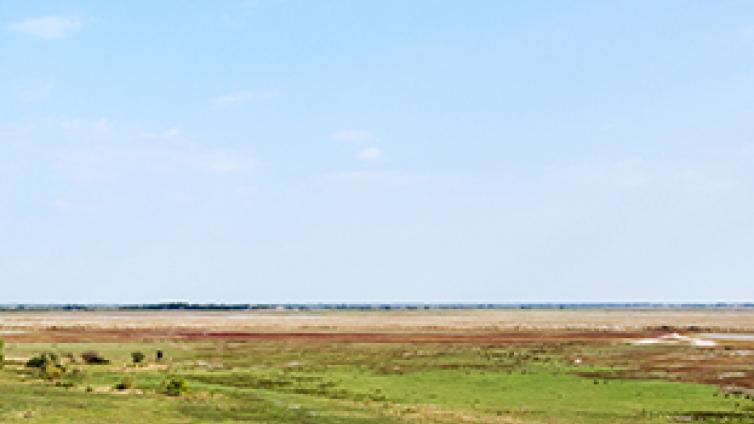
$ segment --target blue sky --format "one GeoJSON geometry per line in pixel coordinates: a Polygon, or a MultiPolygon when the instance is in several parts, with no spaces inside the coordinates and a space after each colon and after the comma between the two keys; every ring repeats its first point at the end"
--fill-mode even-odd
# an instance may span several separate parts
{"type": "Polygon", "coordinates": [[[301,0],[116,2],[0,1],[0,302],[139,302],[173,300],[246,302],[333,301],[754,300],[754,3],[746,1],[530,1],[305,1],[301,0]]]}

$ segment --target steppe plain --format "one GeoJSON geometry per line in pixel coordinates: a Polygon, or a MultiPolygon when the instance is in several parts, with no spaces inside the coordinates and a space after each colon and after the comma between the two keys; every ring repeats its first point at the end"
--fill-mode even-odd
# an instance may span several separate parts
{"type": "Polygon", "coordinates": [[[0,338],[5,342],[5,361],[0,376],[0,422],[51,423],[197,423],[201,422],[308,423],[666,423],[678,422],[754,423],[754,310],[723,309],[573,310],[497,310],[289,311],[0,311],[0,338]],[[30,365],[29,360],[46,353],[55,355],[55,374],[30,365]],[[176,393],[166,389],[166,382],[178,380],[185,388],[176,393]],[[93,364],[84,359],[93,351],[106,363],[93,364]],[[134,352],[144,353],[144,360],[134,361],[134,352]]]}

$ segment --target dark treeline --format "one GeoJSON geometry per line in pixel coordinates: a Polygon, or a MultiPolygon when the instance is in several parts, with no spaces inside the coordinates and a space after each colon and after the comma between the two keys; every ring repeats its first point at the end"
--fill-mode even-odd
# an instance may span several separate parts
{"type": "Polygon", "coordinates": [[[149,304],[10,304],[0,305],[0,311],[86,311],[109,310],[121,311],[152,310],[196,310],[217,311],[250,310],[427,310],[460,309],[472,310],[477,309],[633,309],[749,309],[754,308],[754,302],[676,303],[640,302],[621,303],[617,302],[555,303],[390,303],[285,303],[236,304],[213,303],[168,302],[149,304]]]}

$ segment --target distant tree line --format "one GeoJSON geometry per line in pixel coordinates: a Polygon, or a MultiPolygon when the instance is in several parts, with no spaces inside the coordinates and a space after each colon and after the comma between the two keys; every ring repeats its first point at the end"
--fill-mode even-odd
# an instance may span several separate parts
{"type": "Polygon", "coordinates": [[[193,310],[220,311],[245,310],[413,310],[494,309],[540,309],[544,310],[561,309],[721,309],[754,309],[754,302],[746,302],[734,303],[726,302],[704,303],[654,303],[650,302],[612,303],[455,303],[339,303],[256,304],[242,303],[237,304],[215,303],[165,302],[167,303],[141,304],[29,304],[0,305],[0,311],[35,311],[58,310],[62,311],[89,310],[193,310]]]}

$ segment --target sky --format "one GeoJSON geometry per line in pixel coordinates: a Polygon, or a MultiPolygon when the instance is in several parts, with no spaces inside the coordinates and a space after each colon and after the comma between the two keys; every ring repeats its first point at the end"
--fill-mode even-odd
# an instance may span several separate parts
{"type": "Polygon", "coordinates": [[[754,1],[447,1],[441,0],[71,1],[0,1],[0,303],[263,302],[391,301],[452,302],[587,301],[741,301],[754,299],[754,1]]]}

